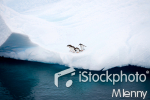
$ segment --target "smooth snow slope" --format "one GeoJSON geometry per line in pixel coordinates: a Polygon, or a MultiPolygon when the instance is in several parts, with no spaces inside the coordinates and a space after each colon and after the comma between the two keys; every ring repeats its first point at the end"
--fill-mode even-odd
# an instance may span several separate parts
{"type": "MultiPolygon", "coordinates": [[[[0,22],[5,22],[7,25],[1,25],[1,27],[8,27],[11,31],[11,33],[17,33],[26,35],[32,43],[36,43],[37,47],[26,47],[24,52],[22,49],[14,48],[8,48],[11,50],[1,49],[0,55],[7,56],[18,59],[24,59],[28,60],[44,62],[49,63],[57,63],[65,65],[72,67],[77,67],[94,70],[98,70],[102,68],[107,69],[116,66],[121,66],[129,64],[138,65],[144,67],[150,67],[150,61],[149,63],[150,55],[150,19],[149,21],[150,15],[150,0],[144,0],[141,1],[137,0],[100,0],[79,0],[81,1],[55,0],[50,1],[44,0],[5,0],[0,3],[0,14],[2,18],[0,22]],[[79,43],[84,43],[87,47],[84,52],[77,54],[78,53],[72,54],[66,46],[66,45],[71,44],[77,47],[79,43]]],[[[0,32],[0,46],[9,38],[9,32],[0,32]]],[[[15,41],[19,41],[17,38],[15,41]]]]}

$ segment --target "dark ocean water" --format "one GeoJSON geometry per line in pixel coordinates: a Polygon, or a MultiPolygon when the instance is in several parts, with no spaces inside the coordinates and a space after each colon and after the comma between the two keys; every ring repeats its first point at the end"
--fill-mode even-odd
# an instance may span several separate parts
{"type": "MultiPolygon", "coordinates": [[[[58,72],[68,68],[62,65],[54,64],[47,64],[35,62],[24,61],[5,58],[0,58],[0,100],[121,100],[141,100],[144,98],[138,97],[127,97],[112,97],[112,90],[115,89],[121,89],[119,90],[125,89],[125,91],[147,91],[147,94],[145,100],[150,100],[150,75],[146,73],[146,81],[144,82],[119,82],[114,85],[110,82],[103,82],[105,83],[100,82],[94,83],[95,82],[90,82],[82,83],[84,82],[79,82],[79,71],[88,71],[90,70],[76,69],[76,73],[73,77],[69,74],[68,74],[59,78],[59,87],[54,86],[54,74],[58,72]],[[72,78],[73,82],[73,83],[71,87],[67,88],[66,86],[66,82],[72,78]]],[[[121,69],[125,74],[131,74],[131,73],[135,74],[137,70],[139,74],[145,74],[147,70],[150,71],[150,69],[147,69],[135,66],[127,65],[129,66],[120,67],[116,67],[108,70],[110,74],[111,72],[112,74],[119,73],[121,69]]],[[[101,74],[107,72],[103,71],[90,71],[93,73],[101,74]]]]}

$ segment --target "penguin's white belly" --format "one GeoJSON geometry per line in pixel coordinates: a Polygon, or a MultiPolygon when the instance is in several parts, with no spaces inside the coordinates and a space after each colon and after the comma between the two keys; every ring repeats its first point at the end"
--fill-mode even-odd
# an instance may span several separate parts
{"type": "Polygon", "coordinates": [[[72,52],[75,52],[74,48],[70,48],[72,52]]]}
{"type": "Polygon", "coordinates": [[[84,50],[84,46],[81,45],[80,48],[81,46],[81,50],[84,50]]]}
{"type": "Polygon", "coordinates": [[[71,52],[72,50],[69,46],[70,50],[71,52]]]}

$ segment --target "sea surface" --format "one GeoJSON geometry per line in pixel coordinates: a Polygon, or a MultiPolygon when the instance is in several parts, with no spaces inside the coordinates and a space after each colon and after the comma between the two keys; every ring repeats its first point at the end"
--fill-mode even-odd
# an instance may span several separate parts
{"type": "Polygon", "coordinates": [[[95,73],[99,74],[106,73],[106,71],[92,71],[81,69],[75,69],[76,71],[75,75],[73,76],[70,74],[65,75],[61,77],[59,77],[59,82],[58,87],[55,86],[54,81],[54,74],[63,70],[68,69],[68,67],[63,65],[53,64],[47,64],[43,63],[26,61],[18,60],[7,58],[0,57],[0,100],[128,100],[143,100],[143,98],[139,96],[140,97],[112,97],[112,93],[113,89],[120,90],[124,89],[126,91],[147,91],[147,94],[145,100],[150,100],[150,75],[145,73],[147,72],[145,71],[150,71],[150,69],[142,68],[144,67],[130,65],[122,67],[115,67],[115,66],[108,70],[110,74],[119,74],[121,70],[126,74],[135,74],[137,70],[139,74],[145,74],[146,76],[146,81],[144,82],[124,82],[126,81],[116,83],[114,86],[112,82],[104,82],[104,83],[99,81],[95,83],[96,82],[79,82],[79,71],[83,72],[84,71],[95,73]],[[71,79],[73,83],[71,87],[66,87],[66,82],[71,79]]]}

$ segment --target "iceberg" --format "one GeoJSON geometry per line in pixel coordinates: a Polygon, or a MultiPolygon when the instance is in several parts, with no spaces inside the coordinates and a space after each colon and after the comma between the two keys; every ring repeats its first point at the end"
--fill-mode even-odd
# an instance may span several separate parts
{"type": "Polygon", "coordinates": [[[4,0],[0,2],[0,56],[9,57],[16,59],[35,61],[46,63],[55,63],[72,67],[94,70],[107,69],[117,66],[122,66],[130,64],[145,67],[150,69],[150,64],[149,60],[150,58],[150,19],[149,21],[150,15],[150,1],[127,0],[117,1],[104,0],[83,1],[85,0],[78,1],[56,0],[15,0],[4,0]],[[85,51],[80,53],[71,53],[67,47],[68,44],[75,45],[73,46],[78,47],[79,43],[82,43],[86,45],[85,51]]]}

